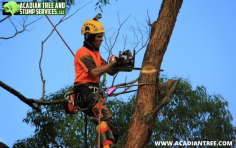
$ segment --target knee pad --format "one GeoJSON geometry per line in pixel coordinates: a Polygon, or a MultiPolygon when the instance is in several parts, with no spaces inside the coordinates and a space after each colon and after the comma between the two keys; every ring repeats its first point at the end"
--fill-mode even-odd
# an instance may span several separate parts
{"type": "Polygon", "coordinates": [[[114,143],[114,137],[112,132],[109,127],[108,127],[106,122],[104,121],[103,120],[100,124],[100,125],[97,126],[96,129],[99,134],[100,131],[100,140],[101,144],[103,147],[104,148],[110,148],[110,145],[111,147],[114,143]],[[100,130],[99,132],[99,128],[100,126],[100,130]]]}

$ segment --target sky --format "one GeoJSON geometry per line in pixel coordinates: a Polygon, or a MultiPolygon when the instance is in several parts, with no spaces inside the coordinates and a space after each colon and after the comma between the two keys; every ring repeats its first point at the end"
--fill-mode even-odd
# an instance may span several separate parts
{"type": "MultiPolygon", "coordinates": [[[[209,94],[220,94],[229,104],[228,108],[234,119],[231,123],[236,127],[236,103],[234,94],[236,89],[236,41],[236,1],[232,0],[223,1],[221,0],[209,0],[205,1],[193,0],[185,0],[182,5],[166,52],[161,67],[165,71],[161,73],[166,75],[170,78],[175,77],[189,79],[194,89],[198,86],[205,86],[209,94]]],[[[42,82],[40,77],[39,62],[41,51],[41,42],[48,36],[52,29],[51,25],[44,15],[43,18],[28,27],[29,31],[24,32],[11,39],[6,40],[0,39],[0,80],[15,89],[28,98],[39,99],[42,95],[42,82]]],[[[150,17],[151,22],[156,22],[162,1],[151,0],[141,1],[133,0],[119,1],[111,1],[111,4],[103,7],[102,19],[98,20],[103,24],[108,39],[111,35],[116,32],[119,27],[119,19],[121,23],[130,15],[129,19],[125,23],[122,27],[119,37],[115,45],[112,53],[116,55],[123,50],[125,42],[126,44],[125,49],[133,50],[135,46],[133,43],[137,40],[130,26],[137,27],[137,23],[141,29],[145,30],[146,20],[150,17]],[[127,35],[127,41],[123,39],[127,35]]],[[[74,71],[74,60],[73,56],[57,34],[54,32],[49,39],[45,42],[42,61],[43,76],[46,81],[46,94],[54,93],[64,87],[73,84],[75,76],[74,71]]],[[[0,88],[1,107],[0,108],[0,140],[12,148],[15,141],[21,139],[29,137],[34,134],[34,128],[22,122],[26,115],[27,111],[31,109],[28,105],[19,100],[19,99],[2,88],[0,88]]],[[[96,1],[92,1],[70,18],[59,25],[57,29],[74,53],[83,45],[83,37],[80,33],[83,23],[92,18],[101,11],[95,9],[96,1]]],[[[121,72],[116,79],[115,84],[123,83],[127,79],[127,82],[136,79],[139,75],[139,71],[134,71],[130,72],[121,72]]],[[[5,37],[13,35],[15,30],[9,19],[0,24],[0,37],[5,37]]],[[[141,67],[143,57],[145,48],[136,55],[135,67],[141,67]]],[[[88,1],[83,0],[77,2],[75,6],[71,9],[70,14],[85,5],[88,1]]],[[[101,56],[106,59],[108,54],[103,46],[107,46],[104,41],[100,50],[101,56]]],[[[17,28],[21,31],[22,27],[17,22],[22,16],[12,16],[12,21],[16,23],[17,28]]],[[[60,20],[62,16],[49,16],[54,25],[60,20]]],[[[41,16],[28,16],[28,22],[38,18],[41,16]]],[[[109,76],[107,86],[111,86],[111,81],[113,77],[109,76]]],[[[124,100],[130,94],[126,94],[119,98],[124,100]]],[[[0,20],[7,16],[0,14],[0,20]]],[[[136,49],[140,49],[142,45],[140,43],[136,49]]]]}

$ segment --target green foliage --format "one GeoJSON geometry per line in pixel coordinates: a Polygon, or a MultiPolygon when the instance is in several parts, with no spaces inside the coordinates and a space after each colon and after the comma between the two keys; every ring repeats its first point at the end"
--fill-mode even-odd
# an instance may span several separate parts
{"type": "MultiPolygon", "coordinates": [[[[110,4],[110,0],[98,0],[98,1],[95,5],[95,11],[98,7],[101,11],[102,12],[103,12],[102,7],[108,4],[110,4]]],[[[117,1],[118,0],[116,0],[116,1],[117,1]]]]}
{"type": "MultiPolygon", "coordinates": [[[[154,141],[160,140],[177,141],[183,140],[190,141],[231,141],[235,142],[235,134],[236,128],[230,123],[232,120],[232,116],[228,109],[227,110],[228,104],[221,95],[210,95],[206,92],[206,88],[203,86],[198,86],[194,91],[189,81],[182,79],[179,84],[177,89],[173,96],[172,101],[162,109],[162,115],[158,115],[156,119],[154,128],[148,148],[155,148],[154,141]]],[[[14,148],[21,148],[44,147],[46,148],[50,146],[64,146],[72,148],[77,147],[84,147],[84,115],[80,112],[76,115],[69,115],[65,116],[62,109],[62,104],[55,105],[44,106],[42,113],[31,110],[28,112],[27,117],[22,121],[35,127],[35,134],[28,138],[17,141],[13,147],[14,148]]],[[[130,124],[135,102],[136,95],[133,95],[125,101],[115,98],[109,98],[106,100],[106,104],[118,126],[120,136],[116,147],[121,148],[125,141],[130,124]]],[[[88,121],[88,127],[89,129],[87,134],[89,148],[92,143],[93,147],[97,142],[97,136],[94,123],[88,121]]],[[[72,89],[71,87],[67,87],[47,96],[45,100],[55,100],[63,98],[65,93],[72,89]]],[[[160,83],[164,82],[168,79],[165,75],[160,78],[160,83]]],[[[103,85],[106,80],[106,74],[103,77],[103,85]]]]}
{"type": "MultiPolygon", "coordinates": [[[[233,119],[231,114],[228,109],[228,103],[222,96],[218,95],[210,95],[206,92],[206,88],[203,86],[198,86],[194,91],[189,81],[182,79],[179,84],[177,89],[173,96],[172,100],[162,111],[163,115],[158,115],[155,124],[155,126],[152,137],[152,142],[150,142],[150,147],[155,147],[153,143],[154,140],[160,140],[181,141],[179,140],[192,141],[235,141],[235,135],[233,131],[233,125],[230,123],[233,119]]],[[[168,79],[163,77],[161,81],[168,79]]]]}

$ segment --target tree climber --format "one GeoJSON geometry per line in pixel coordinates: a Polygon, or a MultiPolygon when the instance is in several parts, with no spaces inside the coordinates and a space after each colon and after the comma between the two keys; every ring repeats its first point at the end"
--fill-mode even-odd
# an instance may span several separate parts
{"type": "MultiPolygon", "coordinates": [[[[108,64],[100,55],[99,50],[101,44],[103,40],[104,30],[103,26],[98,20],[98,14],[93,20],[89,20],[84,23],[81,31],[81,35],[84,35],[84,43],[82,47],[77,51],[74,59],[75,73],[76,77],[74,82],[74,86],[75,96],[77,104],[81,109],[86,114],[99,120],[99,110],[101,107],[100,121],[101,119],[100,128],[100,133],[101,135],[100,142],[103,148],[111,148],[115,147],[115,143],[117,142],[118,136],[118,129],[116,124],[112,118],[112,115],[104,104],[104,100],[102,98],[103,105],[101,106],[98,102],[98,97],[96,97],[96,93],[98,89],[99,85],[100,76],[106,73],[113,75],[117,73],[118,71],[111,70],[111,68],[117,65],[117,62],[122,63],[118,58],[108,64]]],[[[96,128],[98,129],[99,124],[96,128]]],[[[101,96],[104,94],[100,94],[101,96]]]]}

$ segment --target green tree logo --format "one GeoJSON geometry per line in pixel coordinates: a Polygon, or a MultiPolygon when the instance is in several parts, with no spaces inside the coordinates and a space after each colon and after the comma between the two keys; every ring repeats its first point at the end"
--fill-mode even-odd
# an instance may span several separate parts
{"type": "Polygon", "coordinates": [[[18,4],[14,1],[9,1],[8,3],[4,4],[3,8],[1,9],[4,10],[4,11],[9,13],[9,11],[12,15],[13,17],[14,15],[14,13],[18,12],[20,9],[20,5],[18,4]]]}

